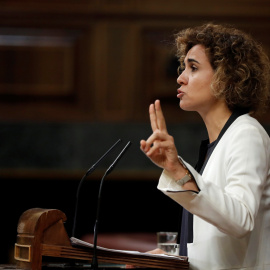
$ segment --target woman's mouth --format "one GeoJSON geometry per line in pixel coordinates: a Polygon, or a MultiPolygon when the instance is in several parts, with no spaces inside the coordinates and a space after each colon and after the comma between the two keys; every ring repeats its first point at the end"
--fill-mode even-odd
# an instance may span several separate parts
{"type": "Polygon", "coordinates": [[[184,94],[184,92],[179,89],[177,91],[178,95],[177,93],[177,98],[182,98],[184,94]]]}

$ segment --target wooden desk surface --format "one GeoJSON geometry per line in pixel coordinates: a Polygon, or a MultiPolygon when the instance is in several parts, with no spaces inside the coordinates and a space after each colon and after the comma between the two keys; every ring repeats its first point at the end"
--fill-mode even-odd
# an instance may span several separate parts
{"type": "MultiPolygon", "coordinates": [[[[74,266],[69,265],[65,264],[49,264],[51,265],[44,266],[43,265],[42,270],[59,270],[63,269],[74,270],[88,270],[90,269],[90,265],[84,265],[82,264],[74,266]]],[[[100,270],[125,269],[125,265],[111,265],[107,264],[109,265],[100,265],[99,268],[100,270]]],[[[7,265],[0,265],[0,270],[24,270],[26,269],[18,268],[16,267],[18,266],[11,264],[7,265]]],[[[139,268],[139,270],[159,270],[161,269],[149,268],[139,268]]]]}

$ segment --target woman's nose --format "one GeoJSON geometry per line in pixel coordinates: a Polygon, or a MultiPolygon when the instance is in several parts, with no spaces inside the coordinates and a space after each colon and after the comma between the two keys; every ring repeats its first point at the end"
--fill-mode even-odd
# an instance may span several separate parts
{"type": "Polygon", "coordinates": [[[184,71],[180,73],[177,79],[177,83],[180,85],[186,84],[187,82],[187,81],[186,77],[184,73],[186,72],[184,71]]]}

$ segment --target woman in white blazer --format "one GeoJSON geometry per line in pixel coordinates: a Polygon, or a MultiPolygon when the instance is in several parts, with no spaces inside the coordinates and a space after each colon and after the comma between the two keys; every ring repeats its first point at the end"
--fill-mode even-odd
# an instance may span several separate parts
{"type": "MultiPolygon", "coordinates": [[[[262,49],[254,40],[241,31],[219,25],[208,24],[197,27],[183,30],[176,35],[176,42],[181,71],[177,80],[180,86],[177,90],[177,96],[180,100],[179,107],[184,110],[198,112],[205,124],[208,134],[208,140],[202,142],[198,162],[195,169],[180,157],[176,148],[173,137],[168,134],[159,99],[149,106],[150,121],[153,133],[147,140],[141,140],[141,149],[155,164],[164,169],[158,184],[158,189],[181,205],[186,210],[188,215],[192,214],[191,242],[180,247],[180,255],[186,247],[191,269],[209,270],[226,269],[270,269],[270,145],[269,136],[260,124],[253,116],[266,109],[269,101],[269,61],[262,49]]],[[[181,238],[181,242],[186,238],[185,234],[181,238]]]]}

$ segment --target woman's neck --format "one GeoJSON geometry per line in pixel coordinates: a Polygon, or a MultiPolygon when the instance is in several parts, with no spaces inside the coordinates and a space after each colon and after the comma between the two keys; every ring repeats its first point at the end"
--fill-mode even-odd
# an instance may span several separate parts
{"type": "Polygon", "coordinates": [[[201,114],[201,118],[202,117],[207,129],[209,140],[210,143],[216,140],[218,137],[222,129],[229,118],[231,116],[232,112],[230,111],[225,103],[221,103],[210,111],[205,114],[201,114]]]}

